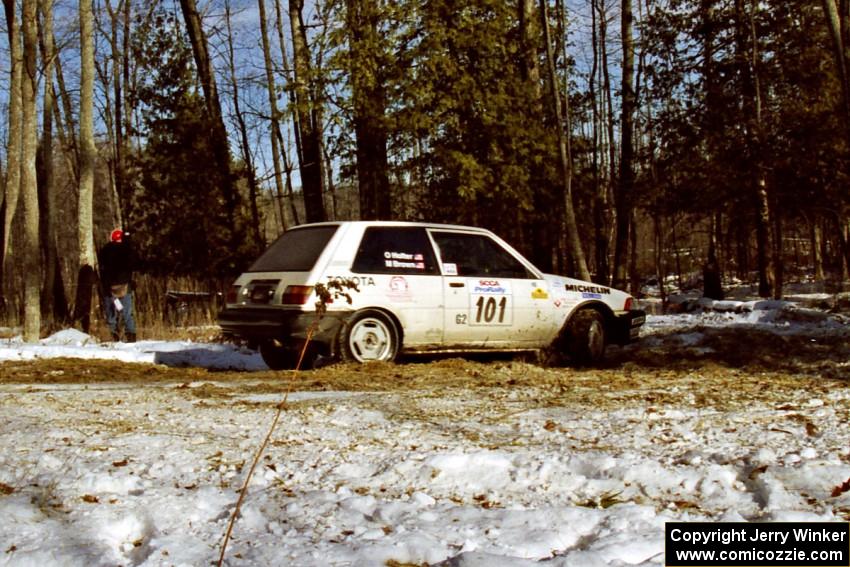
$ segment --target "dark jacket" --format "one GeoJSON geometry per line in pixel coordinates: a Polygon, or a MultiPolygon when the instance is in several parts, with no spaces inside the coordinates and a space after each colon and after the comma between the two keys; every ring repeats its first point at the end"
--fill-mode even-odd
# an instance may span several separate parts
{"type": "Polygon", "coordinates": [[[133,272],[136,262],[136,257],[133,248],[126,239],[121,242],[108,242],[99,252],[99,259],[101,282],[104,290],[109,290],[111,286],[116,285],[130,284],[132,279],[133,272]]]}

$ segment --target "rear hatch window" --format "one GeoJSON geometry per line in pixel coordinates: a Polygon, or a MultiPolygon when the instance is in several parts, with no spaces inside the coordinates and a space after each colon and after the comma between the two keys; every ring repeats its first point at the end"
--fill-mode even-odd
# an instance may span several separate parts
{"type": "Polygon", "coordinates": [[[284,233],[260,256],[248,270],[250,272],[307,272],[312,270],[323,250],[338,229],[338,225],[331,225],[293,229],[284,233]]]}

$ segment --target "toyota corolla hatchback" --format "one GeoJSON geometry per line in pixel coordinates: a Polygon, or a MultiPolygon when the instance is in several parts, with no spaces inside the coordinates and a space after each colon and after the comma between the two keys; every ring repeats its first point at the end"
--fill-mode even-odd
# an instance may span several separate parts
{"type": "Polygon", "coordinates": [[[392,361],[403,353],[507,351],[540,351],[560,353],[578,365],[601,361],[607,344],[625,344],[636,337],[645,317],[627,293],[593,283],[543,273],[493,232],[473,227],[405,222],[362,221],[306,224],[284,232],[231,287],[218,320],[224,334],[258,347],[266,364],[273,369],[293,368],[309,335],[308,366],[318,355],[355,361],[392,361]]]}

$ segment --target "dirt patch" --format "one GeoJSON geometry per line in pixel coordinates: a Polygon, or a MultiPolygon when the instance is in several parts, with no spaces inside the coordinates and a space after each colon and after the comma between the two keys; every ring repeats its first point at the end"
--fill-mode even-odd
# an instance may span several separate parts
{"type": "Polygon", "coordinates": [[[537,405],[568,405],[597,408],[623,407],[634,402],[662,406],[685,404],[700,407],[732,408],[747,404],[753,399],[775,399],[777,404],[792,391],[806,390],[812,397],[827,395],[831,389],[850,387],[850,346],[845,336],[785,336],[758,330],[729,328],[653,335],[625,348],[611,347],[607,363],[601,368],[548,368],[521,358],[413,360],[400,363],[338,364],[311,371],[251,372],[223,371],[101,360],[59,359],[7,362],[0,364],[0,383],[37,385],[42,384],[174,383],[175,389],[194,399],[218,400],[222,403],[244,403],[245,396],[269,394],[304,391],[401,392],[416,391],[418,397],[437,396],[463,397],[465,392],[487,391],[496,398],[509,395],[537,399],[537,405]]]}
{"type": "Polygon", "coordinates": [[[653,335],[638,343],[622,349],[614,349],[608,364],[634,368],[663,368],[681,370],[688,369],[695,370],[717,366],[733,369],[745,369],[750,372],[774,372],[802,374],[841,380],[850,380],[850,332],[825,333],[814,335],[788,335],[744,327],[710,328],[695,327],[689,330],[653,335]]]}

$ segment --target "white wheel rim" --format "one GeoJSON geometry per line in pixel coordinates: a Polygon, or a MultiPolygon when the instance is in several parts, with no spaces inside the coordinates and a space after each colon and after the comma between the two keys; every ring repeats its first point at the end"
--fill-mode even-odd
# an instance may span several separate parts
{"type": "Polygon", "coordinates": [[[348,343],[349,349],[353,357],[360,362],[389,360],[392,354],[392,333],[385,322],[379,319],[366,317],[356,322],[353,326],[349,335],[348,343]]]}

